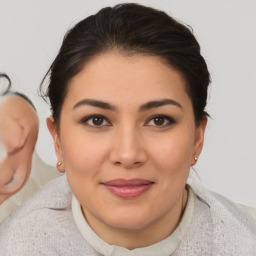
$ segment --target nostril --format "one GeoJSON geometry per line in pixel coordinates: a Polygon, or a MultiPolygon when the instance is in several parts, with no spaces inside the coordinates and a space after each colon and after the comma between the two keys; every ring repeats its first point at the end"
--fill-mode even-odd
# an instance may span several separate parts
{"type": "Polygon", "coordinates": [[[117,166],[123,166],[125,168],[131,168],[138,167],[143,163],[138,161],[136,162],[130,162],[126,161],[128,162],[122,161],[124,162],[118,161],[117,160],[114,164],[117,166]]]}

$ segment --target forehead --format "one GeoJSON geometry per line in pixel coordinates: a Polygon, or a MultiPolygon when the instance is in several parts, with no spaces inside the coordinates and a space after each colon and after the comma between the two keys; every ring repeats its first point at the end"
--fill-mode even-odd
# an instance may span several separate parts
{"type": "Polygon", "coordinates": [[[92,97],[101,100],[109,100],[112,102],[120,102],[127,101],[129,98],[133,103],[140,102],[146,102],[155,98],[166,98],[166,96],[182,100],[190,100],[186,92],[185,80],[179,72],[159,57],[140,55],[127,56],[115,53],[108,53],[99,55],[90,60],[77,75],[72,78],[69,84],[68,92],[65,101],[79,100],[85,97],[88,98],[92,97]]]}

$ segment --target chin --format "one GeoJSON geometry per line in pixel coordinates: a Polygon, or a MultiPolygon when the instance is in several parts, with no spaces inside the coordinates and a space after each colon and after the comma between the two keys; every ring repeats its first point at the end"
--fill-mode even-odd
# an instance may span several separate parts
{"type": "Polygon", "coordinates": [[[134,230],[134,231],[143,229],[150,225],[150,224],[153,220],[147,218],[147,216],[138,214],[130,214],[130,215],[126,213],[124,216],[124,214],[120,214],[118,217],[116,214],[111,216],[108,218],[105,217],[103,221],[106,225],[112,228],[119,229],[130,230],[134,230]]]}

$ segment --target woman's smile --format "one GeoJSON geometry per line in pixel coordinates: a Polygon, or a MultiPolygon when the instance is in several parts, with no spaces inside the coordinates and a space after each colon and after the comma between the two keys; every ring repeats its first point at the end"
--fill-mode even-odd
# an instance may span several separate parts
{"type": "Polygon", "coordinates": [[[128,179],[130,180],[122,179],[115,179],[110,181],[99,183],[108,189],[112,194],[120,198],[125,199],[134,199],[138,197],[150,189],[154,184],[154,182],[152,181],[141,179],[128,179]]]}

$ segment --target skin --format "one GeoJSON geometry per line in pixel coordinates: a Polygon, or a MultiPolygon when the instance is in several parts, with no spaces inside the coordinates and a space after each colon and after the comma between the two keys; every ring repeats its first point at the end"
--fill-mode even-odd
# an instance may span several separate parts
{"type": "Polygon", "coordinates": [[[0,140],[6,150],[6,156],[0,160],[0,204],[20,190],[27,182],[31,169],[32,157],[38,134],[38,119],[36,113],[29,103],[18,95],[7,95],[1,99],[0,106],[0,140]]]}
{"type": "Polygon", "coordinates": [[[54,140],[57,157],[63,162],[60,168],[66,171],[67,178],[73,192],[80,203],[86,220],[95,232],[108,243],[125,247],[131,249],[147,246],[160,241],[170,235],[179,223],[187,198],[185,186],[190,167],[195,164],[194,156],[199,156],[202,148],[206,119],[196,128],[191,100],[185,91],[185,82],[179,72],[157,57],[137,55],[127,56],[116,53],[106,53],[95,57],[70,81],[67,95],[64,101],[58,131],[51,116],[46,122],[54,140]],[[101,184],[112,179],[127,179],[139,178],[152,181],[153,185],[144,193],[137,197],[128,199],[117,197],[101,184]],[[96,100],[110,104],[115,109],[106,109],[86,103],[84,99],[96,100]],[[154,101],[161,101],[169,98],[177,103],[173,104],[163,104],[162,106],[147,108],[145,104],[154,101]],[[165,115],[171,118],[171,122],[161,116],[157,121],[154,115],[165,115]],[[90,118],[91,115],[101,115],[105,117],[99,120],[90,118]]]}

